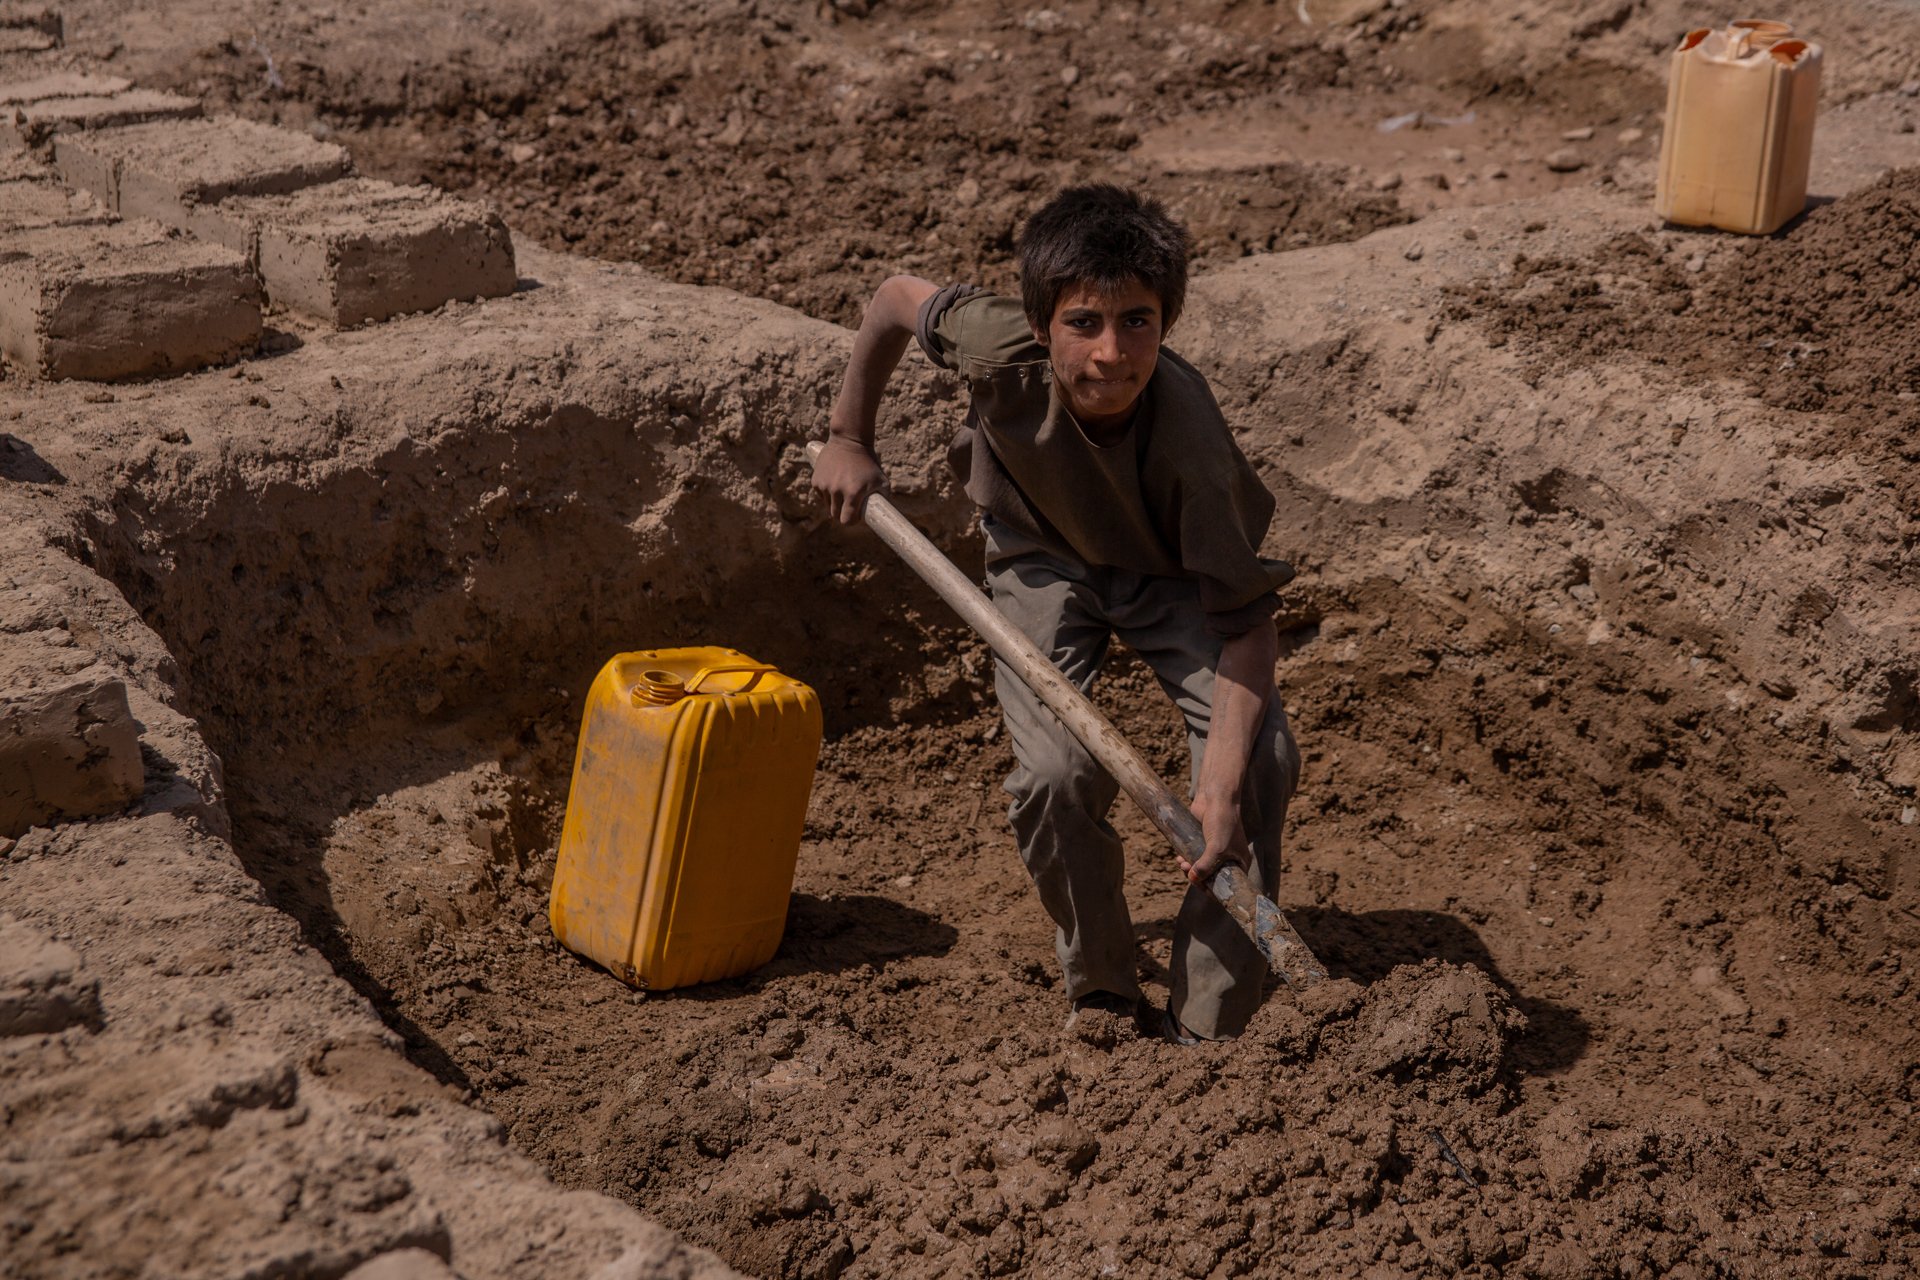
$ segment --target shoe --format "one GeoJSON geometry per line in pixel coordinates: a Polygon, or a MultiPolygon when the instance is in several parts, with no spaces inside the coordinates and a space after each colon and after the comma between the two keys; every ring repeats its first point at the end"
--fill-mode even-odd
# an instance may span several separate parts
{"type": "Polygon", "coordinates": [[[1136,999],[1108,991],[1095,991],[1076,998],[1064,1029],[1070,1034],[1096,1047],[1111,1048],[1120,1037],[1121,1029],[1130,1023],[1135,1034],[1143,1035],[1157,1034],[1157,1029],[1150,1031],[1152,1006],[1142,997],[1136,999]]]}
{"type": "Polygon", "coordinates": [[[1091,1009],[1096,1009],[1121,1017],[1135,1016],[1140,1001],[1107,991],[1094,991],[1073,1000],[1073,1013],[1078,1013],[1091,1009]]]}
{"type": "Polygon", "coordinates": [[[1160,1037],[1169,1043],[1181,1046],[1193,1046],[1199,1043],[1199,1038],[1187,1032],[1169,1006],[1161,1009],[1160,1037]]]}

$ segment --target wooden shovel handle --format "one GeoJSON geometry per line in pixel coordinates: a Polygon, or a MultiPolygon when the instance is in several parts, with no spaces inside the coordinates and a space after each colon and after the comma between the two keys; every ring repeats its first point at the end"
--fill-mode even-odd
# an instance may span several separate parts
{"type": "MultiPolygon", "coordinates": [[[[1199,821],[1099,710],[1059,670],[993,603],[886,499],[876,494],[866,500],[865,520],[875,533],[958,613],[1061,721],[1190,863],[1204,852],[1204,838],[1199,821]]],[[[1208,888],[1245,929],[1274,969],[1292,986],[1303,989],[1325,979],[1326,972],[1271,901],[1254,893],[1240,869],[1229,864],[1216,873],[1208,888]]],[[[805,446],[810,464],[825,447],[816,441],[805,446]]]]}

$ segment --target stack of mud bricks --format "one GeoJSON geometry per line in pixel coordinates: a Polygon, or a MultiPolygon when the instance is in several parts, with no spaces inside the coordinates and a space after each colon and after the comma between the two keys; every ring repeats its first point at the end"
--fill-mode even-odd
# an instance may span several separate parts
{"type": "Polygon", "coordinates": [[[423,187],[401,187],[354,176],[345,150],[299,133],[232,118],[206,119],[195,100],[135,88],[119,77],[60,72],[0,87],[0,350],[15,376],[117,380],[162,376],[235,359],[258,347],[267,303],[343,328],[440,306],[451,299],[500,296],[514,290],[515,274],[509,233],[493,210],[423,187]]]}

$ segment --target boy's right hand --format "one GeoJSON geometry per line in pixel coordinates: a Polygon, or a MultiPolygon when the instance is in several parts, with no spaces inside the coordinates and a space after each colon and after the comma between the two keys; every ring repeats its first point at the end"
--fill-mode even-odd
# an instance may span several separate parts
{"type": "Polygon", "coordinates": [[[885,475],[871,447],[849,437],[830,434],[812,469],[811,486],[826,498],[833,518],[844,525],[856,525],[862,522],[867,497],[886,488],[885,475]]]}

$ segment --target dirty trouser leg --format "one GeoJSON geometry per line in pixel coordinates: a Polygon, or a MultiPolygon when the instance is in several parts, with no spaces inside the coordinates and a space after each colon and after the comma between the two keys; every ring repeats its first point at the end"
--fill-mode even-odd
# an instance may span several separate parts
{"type": "MultiPolygon", "coordinates": [[[[1070,1000],[1100,990],[1134,999],[1140,997],[1132,925],[1123,893],[1123,845],[1107,818],[1119,786],[1008,666],[996,659],[996,689],[1017,763],[1004,788],[1013,798],[1009,814],[1019,848],[1046,911],[1057,926],[1056,949],[1070,1000]]],[[[1091,577],[1099,572],[1040,553],[1001,558],[992,529],[988,532],[988,582],[995,605],[1083,691],[1090,685],[1108,651],[1111,636],[1091,577]]],[[[1017,545],[1017,535],[1000,534],[999,542],[1017,545]]]]}
{"type": "MultiPolygon", "coordinates": [[[[1148,663],[1187,721],[1193,780],[1197,780],[1203,762],[1222,640],[1207,633],[1194,584],[1178,580],[1140,578],[1116,582],[1109,604],[1117,634],[1148,663]]],[[[1242,1032],[1260,1003],[1268,967],[1253,943],[1205,888],[1190,885],[1177,917],[1172,951],[1170,1008],[1189,1030],[1207,1039],[1230,1038],[1242,1032]]],[[[1256,891],[1271,896],[1278,886],[1282,834],[1287,808],[1298,784],[1301,760],[1277,691],[1270,700],[1250,755],[1241,794],[1241,816],[1254,858],[1247,875],[1256,891]]]]}

